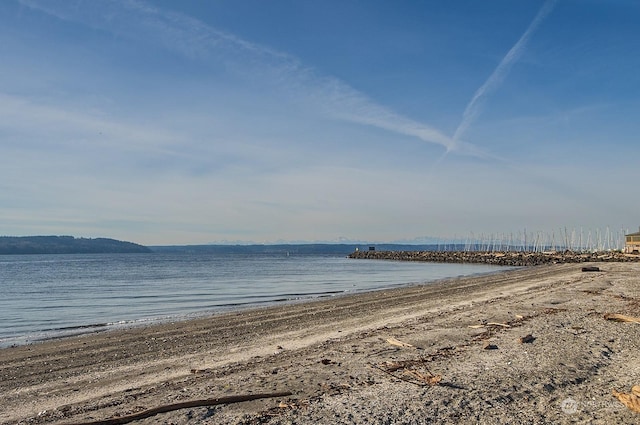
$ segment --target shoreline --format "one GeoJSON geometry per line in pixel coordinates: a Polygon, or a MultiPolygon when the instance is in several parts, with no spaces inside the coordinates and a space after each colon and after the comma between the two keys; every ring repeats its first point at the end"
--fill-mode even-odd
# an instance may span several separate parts
{"type": "Polygon", "coordinates": [[[631,422],[639,418],[610,395],[613,389],[627,392],[640,382],[640,367],[637,362],[639,324],[604,321],[604,312],[640,316],[640,263],[598,263],[601,272],[583,273],[577,264],[547,265],[311,301],[226,313],[180,322],[90,334],[0,350],[0,423],[75,423],[129,414],[178,401],[237,395],[289,391],[291,396],[206,408],[189,408],[135,423],[171,422],[178,424],[212,423],[375,423],[387,421],[398,423],[424,422],[561,423],[590,420],[594,423],[631,422]],[[436,385],[421,385],[420,378],[430,374],[442,377],[436,385]],[[574,412],[561,404],[569,398],[578,404],[574,412]],[[524,345],[517,340],[530,333],[535,341],[524,345]],[[496,349],[484,349],[487,343],[496,349]]]}

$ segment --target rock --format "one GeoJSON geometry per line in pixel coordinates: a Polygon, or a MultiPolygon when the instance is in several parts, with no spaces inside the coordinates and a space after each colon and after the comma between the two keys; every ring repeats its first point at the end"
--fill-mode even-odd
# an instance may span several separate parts
{"type": "MultiPolygon", "coordinates": [[[[457,251],[356,251],[348,256],[355,259],[381,259],[399,261],[417,261],[447,263],[472,263],[519,267],[532,266],[547,264],[582,263],[589,262],[640,262],[640,256],[629,256],[617,251],[602,255],[602,253],[579,253],[570,251],[560,252],[519,252],[511,251],[501,252],[457,251]]],[[[600,271],[598,267],[590,266],[585,266],[582,271],[600,271]]]]}
{"type": "Polygon", "coordinates": [[[520,343],[531,343],[537,339],[530,334],[527,335],[519,338],[520,343]]]}
{"type": "Polygon", "coordinates": [[[498,348],[498,346],[494,344],[493,344],[489,341],[484,341],[483,345],[483,349],[486,350],[497,350],[498,348]]]}

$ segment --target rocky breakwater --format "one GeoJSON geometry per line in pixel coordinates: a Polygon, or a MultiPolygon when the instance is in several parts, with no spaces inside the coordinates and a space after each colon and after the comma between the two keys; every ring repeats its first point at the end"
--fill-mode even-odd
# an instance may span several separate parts
{"type": "Polygon", "coordinates": [[[589,253],[578,253],[570,251],[560,252],[482,252],[450,251],[356,251],[348,256],[355,259],[368,259],[449,263],[472,263],[508,266],[533,266],[547,264],[600,262],[640,262],[640,256],[627,254],[617,251],[589,253]]]}

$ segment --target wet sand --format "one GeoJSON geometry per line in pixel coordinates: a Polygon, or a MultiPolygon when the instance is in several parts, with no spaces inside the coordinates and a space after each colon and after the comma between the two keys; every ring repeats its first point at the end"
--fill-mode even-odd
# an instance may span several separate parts
{"type": "Polygon", "coordinates": [[[158,415],[134,423],[210,424],[427,423],[638,423],[640,417],[612,397],[612,389],[628,392],[632,386],[640,384],[640,324],[604,320],[605,312],[640,317],[640,263],[633,263],[546,265],[476,277],[455,279],[424,285],[340,297],[326,300],[218,315],[204,319],[87,335],[0,350],[0,423],[80,423],[126,415],[158,406],[192,400],[262,393],[291,392],[292,395],[210,407],[192,407],[158,415]],[[582,266],[599,266],[600,272],[581,272],[582,266]],[[520,342],[527,334],[532,336],[532,342],[520,342]]]}

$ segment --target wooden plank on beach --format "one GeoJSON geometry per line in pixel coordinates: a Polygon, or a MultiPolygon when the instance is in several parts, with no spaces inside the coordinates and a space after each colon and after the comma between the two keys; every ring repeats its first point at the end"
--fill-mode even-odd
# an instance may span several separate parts
{"type": "Polygon", "coordinates": [[[408,348],[414,348],[414,345],[407,343],[401,341],[393,337],[391,337],[386,340],[389,344],[401,347],[408,348]]]}
{"type": "Polygon", "coordinates": [[[637,318],[620,314],[612,313],[606,313],[608,314],[604,314],[604,319],[618,322],[639,323],[640,323],[640,318],[637,318]]]}
{"type": "Polygon", "coordinates": [[[266,393],[241,395],[222,397],[212,399],[196,400],[164,405],[154,408],[142,411],[134,414],[107,419],[73,424],[74,425],[115,425],[124,424],[154,416],[158,414],[189,408],[210,406],[243,402],[266,398],[290,396],[292,392],[286,392],[266,393]]]}

